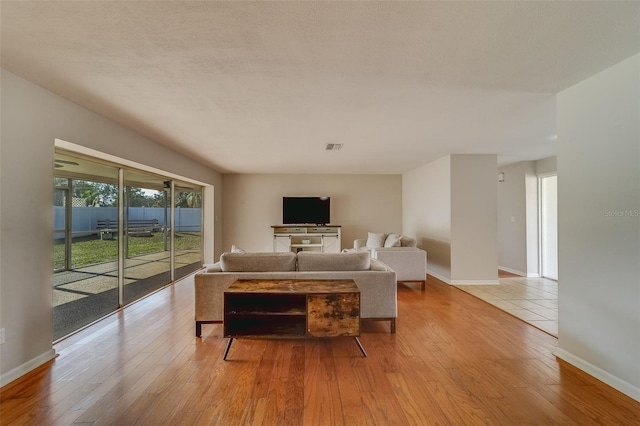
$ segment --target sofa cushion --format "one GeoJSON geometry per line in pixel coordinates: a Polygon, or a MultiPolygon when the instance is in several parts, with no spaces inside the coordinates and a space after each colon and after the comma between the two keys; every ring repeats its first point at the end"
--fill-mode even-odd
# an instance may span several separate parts
{"type": "Polygon", "coordinates": [[[386,238],[384,243],[384,247],[400,247],[401,245],[401,241],[402,235],[391,233],[386,238]]]}
{"type": "Polygon", "coordinates": [[[413,238],[403,235],[401,237],[401,246],[404,247],[417,247],[417,241],[413,238]]]}
{"type": "Polygon", "coordinates": [[[226,252],[221,255],[220,260],[220,265],[223,272],[270,272],[295,271],[296,265],[296,257],[295,253],[289,252],[265,252],[253,253],[249,252],[241,253],[232,253],[226,252]]]}
{"type": "Polygon", "coordinates": [[[366,244],[367,249],[371,250],[372,249],[385,246],[384,245],[384,243],[387,236],[387,234],[383,233],[373,233],[369,232],[366,244]]]}
{"type": "Polygon", "coordinates": [[[369,252],[339,253],[324,253],[304,251],[298,253],[298,271],[361,271],[370,270],[371,261],[369,252]]]}

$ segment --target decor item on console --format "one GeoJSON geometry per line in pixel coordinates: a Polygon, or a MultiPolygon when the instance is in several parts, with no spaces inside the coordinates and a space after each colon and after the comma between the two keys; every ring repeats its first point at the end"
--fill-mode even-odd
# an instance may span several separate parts
{"type": "Polygon", "coordinates": [[[234,282],[239,279],[307,279],[311,280],[328,279],[353,279],[360,290],[361,298],[361,319],[390,321],[391,333],[395,333],[395,326],[397,314],[397,291],[396,272],[380,261],[372,258],[368,252],[336,253],[304,252],[295,253],[291,252],[237,253],[223,253],[219,262],[208,266],[206,270],[195,275],[195,312],[196,336],[200,336],[202,324],[222,323],[224,311],[224,291],[234,282]]]}
{"type": "Polygon", "coordinates": [[[421,290],[425,289],[427,270],[427,252],[418,248],[416,240],[410,237],[399,234],[373,233],[369,231],[367,239],[358,239],[354,240],[354,247],[353,251],[359,252],[364,251],[370,252],[372,257],[381,261],[392,268],[397,273],[397,282],[417,282],[421,283],[421,290]]]}

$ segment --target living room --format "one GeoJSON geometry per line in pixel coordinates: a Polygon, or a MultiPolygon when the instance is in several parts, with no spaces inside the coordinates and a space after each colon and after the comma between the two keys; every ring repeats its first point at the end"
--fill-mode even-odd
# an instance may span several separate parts
{"type": "MultiPolygon", "coordinates": [[[[91,153],[199,181],[206,187],[204,262],[211,263],[234,244],[248,250],[265,251],[272,245],[271,226],[280,223],[282,195],[330,195],[332,199],[332,222],[343,227],[342,245],[346,248],[370,231],[404,233],[416,237],[427,251],[435,273],[448,280],[497,280],[497,225],[488,218],[497,216],[497,154],[460,153],[452,150],[401,173],[353,173],[347,168],[326,173],[229,173],[198,162],[198,152],[180,152],[180,145],[170,148],[123,125],[119,111],[108,117],[94,112],[90,98],[84,107],[32,82],[29,73],[20,76],[5,67],[3,51],[2,88],[2,176],[1,327],[5,330],[0,369],[3,385],[56,357],[51,330],[51,231],[52,169],[56,140],[66,141],[91,153]],[[471,160],[481,171],[473,177],[455,173],[459,165],[471,160]],[[428,240],[448,243],[449,263],[428,245],[428,240]],[[491,265],[465,262],[475,252],[494,259],[491,265]],[[467,214],[456,219],[472,226],[468,230],[454,225],[456,213],[467,214]],[[473,192],[479,199],[456,193],[461,187],[473,192]],[[467,275],[467,266],[481,274],[467,275]]],[[[558,356],[633,398],[640,401],[639,329],[638,220],[635,214],[640,204],[638,170],[638,70],[639,50],[587,75],[557,93],[543,95],[557,105],[557,152],[560,186],[560,320],[558,356]],[[605,216],[604,211],[622,213],[605,216]]],[[[323,151],[309,155],[304,164],[312,164],[315,156],[341,154],[323,151]]],[[[246,156],[260,157],[260,153],[248,152],[246,156]]]]}

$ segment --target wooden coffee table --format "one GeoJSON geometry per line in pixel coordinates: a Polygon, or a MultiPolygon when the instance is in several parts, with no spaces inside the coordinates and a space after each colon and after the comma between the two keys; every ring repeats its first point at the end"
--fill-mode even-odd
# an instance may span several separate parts
{"type": "Polygon", "coordinates": [[[360,333],[360,291],[352,279],[328,280],[276,280],[256,279],[254,280],[237,280],[224,292],[224,336],[228,339],[223,358],[226,359],[233,340],[237,338],[306,338],[353,337],[363,355],[368,356],[358,337],[360,333]]]}

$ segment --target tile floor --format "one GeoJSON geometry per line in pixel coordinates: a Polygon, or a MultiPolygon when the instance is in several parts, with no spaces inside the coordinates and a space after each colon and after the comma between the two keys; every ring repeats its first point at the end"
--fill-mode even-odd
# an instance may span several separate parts
{"type": "Polygon", "coordinates": [[[558,333],[558,285],[556,281],[543,278],[526,278],[500,271],[499,285],[457,285],[456,287],[477,297],[556,337],[558,333]]]}

